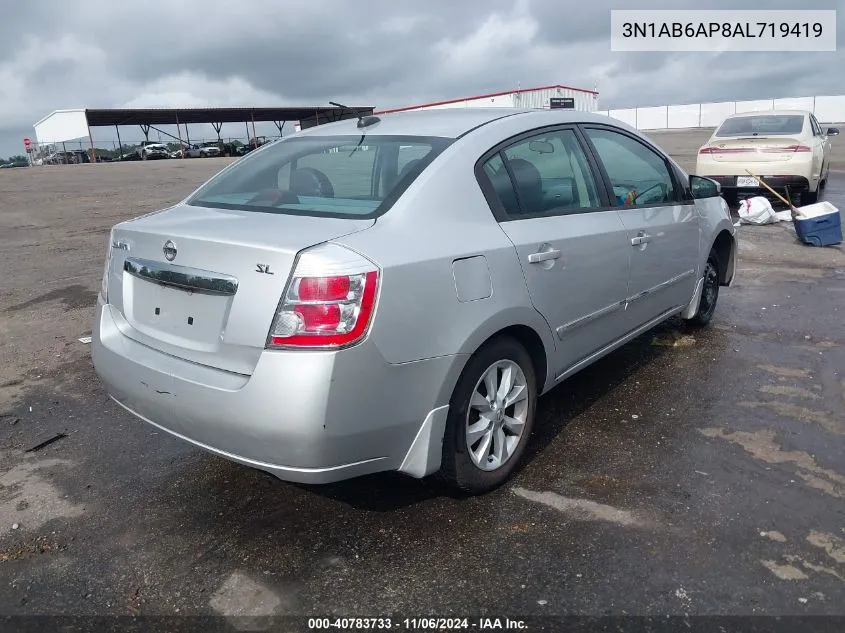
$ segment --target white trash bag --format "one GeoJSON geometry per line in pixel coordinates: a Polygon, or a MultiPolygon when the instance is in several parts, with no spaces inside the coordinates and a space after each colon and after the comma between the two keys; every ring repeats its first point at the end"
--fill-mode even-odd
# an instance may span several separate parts
{"type": "Polygon", "coordinates": [[[780,221],[769,200],[762,196],[756,196],[741,201],[738,212],[739,217],[741,222],[745,224],[762,225],[776,223],[780,221]]]}

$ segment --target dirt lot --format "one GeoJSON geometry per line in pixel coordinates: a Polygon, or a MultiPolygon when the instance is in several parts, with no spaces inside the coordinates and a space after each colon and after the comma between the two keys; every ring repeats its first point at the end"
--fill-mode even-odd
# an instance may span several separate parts
{"type": "MultiPolygon", "coordinates": [[[[386,474],[320,488],[290,485],[194,449],[137,421],[109,402],[91,368],[89,348],[76,339],[89,333],[110,225],[177,202],[228,161],[224,159],[191,160],[0,170],[0,579],[0,614],[259,615],[294,613],[521,614],[845,614],[845,320],[845,258],[842,247],[815,249],[798,245],[788,225],[740,228],[741,258],[736,285],[722,293],[714,325],[691,340],[672,322],[574,377],[541,401],[531,458],[509,486],[483,498],[461,499],[432,484],[386,474]],[[35,452],[23,452],[59,434],[66,436],[35,452]]],[[[652,135],[689,169],[705,133],[678,132],[652,135]]],[[[827,198],[845,209],[845,175],[833,174],[827,198]]],[[[843,169],[845,158],[837,142],[834,169],[843,169]]]]}

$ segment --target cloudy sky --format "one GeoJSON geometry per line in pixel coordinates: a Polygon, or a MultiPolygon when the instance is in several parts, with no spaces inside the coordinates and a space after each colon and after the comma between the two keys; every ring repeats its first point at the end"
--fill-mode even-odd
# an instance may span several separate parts
{"type": "MultiPolygon", "coordinates": [[[[631,2],[538,0],[361,0],[354,2],[323,0],[102,0],[27,0],[4,2],[0,24],[0,157],[19,152],[23,136],[33,136],[32,123],[56,108],[113,107],[326,105],[329,99],[350,104],[389,107],[537,85],[560,84],[598,89],[600,108],[845,93],[845,53],[710,53],[611,53],[610,48],[610,8],[634,8],[631,2]]],[[[756,2],[671,0],[664,2],[643,0],[636,8],[757,8],[756,2]]],[[[844,42],[845,0],[815,0],[813,9],[839,9],[838,41],[844,42]]],[[[803,2],[768,0],[767,9],[801,8],[803,2]]],[[[201,126],[190,136],[214,138],[211,126],[201,126]]],[[[140,130],[120,131],[124,141],[141,139],[140,130]]],[[[95,131],[95,139],[112,141],[111,131],[95,131]]],[[[241,133],[239,128],[224,131],[224,135],[241,133]]]]}

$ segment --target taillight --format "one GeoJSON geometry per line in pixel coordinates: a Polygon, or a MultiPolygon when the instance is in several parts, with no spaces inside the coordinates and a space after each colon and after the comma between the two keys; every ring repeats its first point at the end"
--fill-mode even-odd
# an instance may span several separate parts
{"type": "Polygon", "coordinates": [[[272,324],[267,343],[267,349],[292,348],[337,349],[355,344],[364,338],[370,325],[376,301],[380,273],[373,263],[359,255],[337,245],[324,245],[302,253],[272,324]]]}
{"type": "Polygon", "coordinates": [[[728,147],[724,148],[718,147],[706,147],[699,151],[699,153],[714,154],[725,154],[746,153],[755,152],[755,148],[745,147],[728,147]]]}
{"type": "Polygon", "coordinates": [[[810,147],[801,145],[788,145],[790,146],[774,147],[764,148],[762,151],[766,153],[782,153],[805,152],[810,152],[812,151],[810,147]]]}

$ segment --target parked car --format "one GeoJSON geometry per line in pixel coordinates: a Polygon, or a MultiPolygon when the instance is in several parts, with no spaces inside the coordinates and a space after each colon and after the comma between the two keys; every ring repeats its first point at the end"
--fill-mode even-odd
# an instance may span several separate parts
{"type": "Polygon", "coordinates": [[[195,144],[185,144],[182,149],[183,156],[186,158],[197,158],[201,157],[202,146],[195,144]]]}
{"type": "Polygon", "coordinates": [[[239,156],[244,154],[243,150],[244,144],[237,140],[224,143],[222,149],[223,155],[228,156],[239,156]]]}
{"type": "Polygon", "coordinates": [[[698,153],[695,173],[719,182],[726,197],[733,203],[739,197],[766,195],[767,191],[754,176],[758,176],[779,193],[800,194],[801,204],[815,203],[826,184],[830,166],[831,146],[830,137],[840,134],[838,128],[829,128],[824,132],[812,112],[796,110],[783,110],[737,114],[726,118],[698,153]]]}
{"type": "Polygon", "coordinates": [[[225,169],[176,206],[113,226],[93,326],[93,363],[113,400],[136,416],[203,449],[291,481],[324,483],[392,469],[416,477],[435,475],[470,493],[485,493],[506,481],[520,461],[533,427],[538,397],[581,369],[672,316],[679,315],[691,326],[707,326],[715,311],[720,288],[732,283],[737,253],[735,230],[716,181],[689,175],[636,129],[604,116],[568,110],[447,109],[399,113],[320,125],[260,148],[225,169]],[[357,150],[364,135],[369,152],[357,150]]]}
{"type": "Polygon", "coordinates": [[[58,151],[50,154],[43,159],[43,164],[54,165],[89,163],[91,162],[90,157],[86,150],[70,150],[66,151],[58,151]]]}
{"type": "Polygon", "coordinates": [[[221,150],[219,146],[216,142],[207,142],[202,145],[199,153],[200,157],[216,157],[222,155],[221,150]]]}
{"type": "Polygon", "coordinates": [[[157,143],[147,143],[142,145],[140,152],[142,160],[162,159],[166,159],[170,157],[170,155],[165,144],[157,143]]]}

